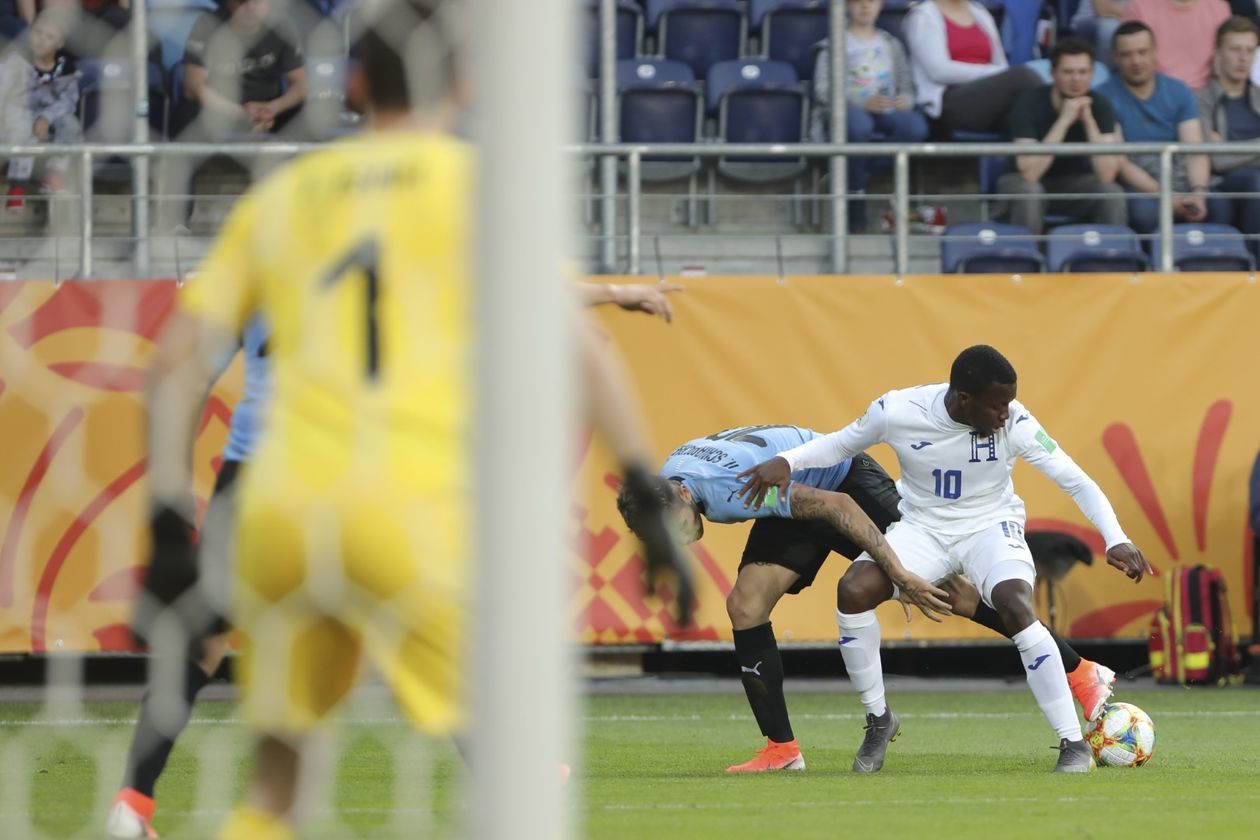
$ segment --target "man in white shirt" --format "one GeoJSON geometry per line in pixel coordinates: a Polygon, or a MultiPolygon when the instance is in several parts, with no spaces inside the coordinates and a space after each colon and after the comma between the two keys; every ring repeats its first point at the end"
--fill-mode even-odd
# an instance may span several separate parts
{"type": "MultiPolygon", "coordinates": [[[[1137,582],[1152,570],[1142,554],[1125,535],[1106,496],[1016,399],[1016,372],[996,349],[980,344],[963,351],[952,364],[950,382],[891,391],[873,402],[864,416],[842,430],[794,447],[740,475],[749,479],[740,492],[747,503],[757,507],[770,487],[786,490],[792,471],[833,464],[884,441],[893,448],[901,465],[901,521],[889,528],[886,538],[907,569],[936,584],[955,572],[967,575],[1003,619],[1019,651],[1031,691],[1060,740],[1056,771],[1082,773],[1094,770],[1094,759],[1083,739],[1060,654],[1045,626],[1037,619],[1032,599],[1035,567],[1024,537],[1025,509],[1012,484],[1011,471],[1017,458],[1023,458],[1068,492],[1106,540],[1107,562],[1137,582]]],[[[841,580],[837,615],[841,650],[850,677],[866,708],[866,734],[853,765],[854,772],[876,772],[882,767],[888,743],[899,734],[898,718],[886,704],[879,651],[880,629],[873,608],[894,596],[894,589],[876,565],[859,557],[841,580]]]]}

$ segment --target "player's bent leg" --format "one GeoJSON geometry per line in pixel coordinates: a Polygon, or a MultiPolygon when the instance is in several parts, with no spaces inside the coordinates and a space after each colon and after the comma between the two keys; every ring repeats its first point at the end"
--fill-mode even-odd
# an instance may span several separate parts
{"type": "MultiPolygon", "coordinates": [[[[1106,666],[1083,658],[1069,643],[1053,630],[1049,630],[1063,661],[1071,692],[1088,721],[1095,720],[1112,694],[1116,676],[1115,672],[1106,666]]],[[[1012,638],[1004,622],[995,609],[982,601],[978,590],[963,576],[954,576],[940,585],[949,593],[954,614],[964,617],[1007,638],[1012,638]]]]}
{"type": "Polygon", "coordinates": [[[796,572],[783,566],[762,562],[749,562],[741,566],[734,586],[727,599],[727,611],[732,623],[733,638],[746,698],[766,743],[749,761],[727,767],[727,772],[758,772],[787,769],[804,769],[804,760],[793,733],[783,690],[783,666],[770,618],[772,609],[800,577],[796,572]]]}
{"type": "Polygon", "coordinates": [[[106,835],[117,840],[159,837],[151,823],[156,809],[155,790],[157,781],[165,767],[176,740],[187,724],[195,698],[217,670],[226,652],[228,635],[224,633],[207,637],[202,644],[203,655],[199,662],[185,662],[182,681],[177,691],[165,690],[173,687],[152,683],[143,698],[129,753],[123,785],[115,799],[106,821],[106,835]]]}
{"type": "Polygon", "coordinates": [[[1058,736],[1060,756],[1055,768],[1055,772],[1084,773],[1092,771],[1095,766],[1092,754],[1084,741],[1059,651],[1049,631],[1036,617],[1033,606],[1031,581],[1015,576],[1025,574],[1019,561],[1008,561],[994,567],[990,580],[998,581],[990,587],[989,598],[1009,628],[1019,628],[1012,636],[1021,657],[1030,689],[1047,720],[1058,736]]]}

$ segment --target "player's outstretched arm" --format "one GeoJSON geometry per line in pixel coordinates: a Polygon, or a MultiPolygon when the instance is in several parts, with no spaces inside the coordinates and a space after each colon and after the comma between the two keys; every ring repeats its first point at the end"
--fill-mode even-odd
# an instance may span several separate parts
{"type": "Polygon", "coordinates": [[[1108,564],[1124,573],[1136,583],[1141,581],[1146,574],[1154,575],[1154,570],[1138,547],[1129,541],[1113,546],[1107,550],[1106,555],[1108,564]]]}
{"type": "Polygon", "coordinates": [[[690,565],[667,526],[665,508],[648,482],[646,465],[650,457],[639,407],[630,388],[629,381],[613,349],[602,344],[586,324],[579,326],[579,347],[590,412],[594,424],[622,468],[626,491],[634,495],[639,508],[649,513],[638,535],[643,545],[650,587],[662,575],[672,576],[675,584],[675,615],[679,624],[685,626],[691,622],[694,597],[693,577],[690,565]]]}
{"type": "Polygon", "coordinates": [[[580,301],[584,306],[590,307],[606,304],[613,304],[627,311],[638,311],[659,317],[669,323],[673,320],[673,309],[667,295],[681,291],[684,287],[674,284],[604,284],[576,283],[575,287],[580,301]]]}
{"type": "Polygon", "coordinates": [[[851,539],[868,554],[901,591],[903,599],[916,606],[929,618],[936,621],[942,620],[937,614],[947,615],[951,613],[948,593],[904,568],[896,554],[872,520],[848,494],[823,490],[797,483],[790,494],[790,510],[794,519],[823,521],[851,539]]]}
{"type": "Polygon", "coordinates": [[[149,467],[151,502],[151,556],[134,620],[136,636],[151,642],[155,622],[166,607],[180,602],[178,618],[188,635],[183,643],[192,643],[209,619],[209,607],[199,600],[185,598],[197,581],[193,528],[195,504],[192,492],[191,456],[197,426],[209,389],[223,369],[223,359],[230,359],[236,346],[236,338],[211,327],[177,310],[165,327],[148,381],[146,399],[148,418],[149,467]]]}

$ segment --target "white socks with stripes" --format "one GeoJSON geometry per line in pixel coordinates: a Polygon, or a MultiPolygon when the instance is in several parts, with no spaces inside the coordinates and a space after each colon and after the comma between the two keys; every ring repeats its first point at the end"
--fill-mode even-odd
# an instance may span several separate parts
{"type": "Polygon", "coordinates": [[[849,678],[868,713],[882,715],[886,709],[884,681],[880,653],[881,632],[874,610],[855,614],[846,614],[837,610],[837,623],[840,635],[839,645],[849,678]]]}
{"type": "Polygon", "coordinates": [[[1083,738],[1073,699],[1066,677],[1061,655],[1048,629],[1040,621],[1036,621],[1012,637],[1018,649],[1025,668],[1028,684],[1041,710],[1060,738],[1077,741],[1083,738]]]}

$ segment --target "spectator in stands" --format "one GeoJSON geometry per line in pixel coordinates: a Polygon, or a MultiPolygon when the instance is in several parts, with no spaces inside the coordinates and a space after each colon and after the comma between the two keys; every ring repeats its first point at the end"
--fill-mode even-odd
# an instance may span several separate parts
{"type": "MultiPolygon", "coordinates": [[[[1140,21],[1126,21],[1115,32],[1112,48],[1118,72],[1096,91],[1111,101],[1120,125],[1122,139],[1132,141],[1197,143],[1204,139],[1193,93],[1184,83],[1155,71],[1157,42],[1149,27],[1140,21]]],[[[1128,155],[1121,163],[1119,180],[1129,193],[1128,210],[1130,227],[1142,233],[1149,233],[1158,228],[1159,154],[1128,155]]],[[[1209,163],[1206,155],[1174,155],[1173,191],[1182,195],[1174,197],[1174,214],[1177,219],[1190,222],[1203,221],[1206,215],[1205,199],[1209,180],[1209,163]]]]}
{"type": "MultiPolygon", "coordinates": [[[[1249,73],[1260,42],[1260,28],[1247,17],[1235,16],[1226,20],[1218,29],[1216,39],[1215,76],[1198,95],[1199,110],[1208,140],[1218,142],[1246,141],[1252,144],[1260,137],[1260,91],[1249,81],[1249,73]]],[[[1210,155],[1211,170],[1222,178],[1213,187],[1214,192],[1260,194],[1260,154],[1253,151],[1234,154],[1210,155]]],[[[1260,196],[1231,199],[1219,196],[1208,199],[1208,215],[1212,222],[1235,225],[1248,235],[1254,248],[1260,232],[1260,196]]]]}
{"type": "Polygon", "coordinates": [[[69,48],[79,57],[103,57],[108,52],[125,57],[130,54],[130,38],[125,36],[115,43],[115,39],[126,30],[131,18],[130,5],[131,0],[78,0],[81,13],[74,30],[69,36],[69,48]]]}
{"type": "Polygon", "coordinates": [[[1212,75],[1213,44],[1215,31],[1230,15],[1229,5],[1223,0],[1129,0],[1124,19],[1146,23],[1160,47],[1157,68],[1159,72],[1185,83],[1194,91],[1204,87],[1212,75]]]}
{"type": "MultiPolygon", "coordinates": [[[[1023,94],[1014,105],[1008,121],[1010,134],[1016,143],[1087,143],[1093,146],[1118,143],[1115,113],[1106,98],[1090,91],[1094,64],[1092,47],[1081,39],[1063,38],[1055,46],[1051,54],[1051,83],[1023,94]]],[[[1039,235],[1043,230],[1048,195],[1090,193],[1100,197],[1056,199],[1051,203],[1056,212],[1068,214],[1076,220],[1106,224],[1127,225],[1127,215],[1123,188],[1115,182],[1123,156],[1094,154],[1069,157],[1025,154],[1015,157],[1016,170],[1002,176],[997,183],[999,193],[1021,195],[1010,202],[1010,222],[1022,225],[1039,235]]]]}
{"type": "Polygon", "coordinates": [[[1071,21],[1072,31],[1079,37],[1091,43],[1094,47],[1096,61],[1111,66],[1111,41],[1115,31],[1121,22],[1127,7],[1128,0],[1081,0],[1076,12],[1071,21]]]}
{"type": "MultiPolygon", "coordinates": [[[[82,141],[82,131],[76,115],[79,98],[79,88],[73,61],[63,50],[67,20],[53,10],[46,10],[38,15],[29,28],[25,39],[7,53],[0,66],[0,141],[9,144],[74,143],[82,141]]],[[[24,206],[27,184],[34,174],[34,158],[15,156],[8,161],[6,210],[20,211],[24,206]]],[[[43,189],[47,192],[64,192],[64,181],[69,162],[68,158],[58,156],[46,159],[43,189]]]]}
{"type": "Polygon", "coordinates": [[[1012,104],[1023,92],[1041,86],[1042,80],[1036,72],[1026,67],[1009,68],[996,23],[981,3],[965,0],[927,0],[911,9],[904,23],[919,103],[930,117],[938,119],[946,131],[998,133],[1004,130],[1006,116],[1012,104]]]}
{"type": "MultiPolygon", "coordinates": [[[[846,137],[849,142],[867,143],[876,138],[893,142],[916,142],[926,139],[929,130],[926,118],[915,107],[915,89],[906,52],[898,39],[875,26],[884,0],[847,0],[848,24],[845,42],[847,82],[846,87],[846,137]]],[[[814,77],[813,139],[824,143],[830,136],[831,58],[829,43],[819,52],[814,77]]],[[[870,160],[859,157],[848,157],[848,190],[854,194],[863,195],[869,181],[870,160]]],[[[851,232],[861,231],[865,224],[865,202],[854,202],[849,218],[851,232]]]]}
{"type": "MultiPolygon", "coordinates": [[[[172,134],[192,142],[216,142],[266,139],[282,131],[298,113],[305,100],[307,83],[300,39],[287,21],[269,18],[268,0],[220,0],[219,11],[199,16],[188,37],[183,58],[185,103],[172,120],[172,134]]],[[[193,174],[202,161],[174,155],[165,162],[164,178],[169,188],[183,195],[191,192],[193,174]]],[[[163,204],[164,211],[179,210],[179,219],[172,219],[166,211],[157,216],[160,229],[177,229],[186,221],[192,206],[180,200],[175,206],[163,204]]]]}
{"type": "Polygon", "coordinates": [[[6,42],[17,38],[24,32],[36,16],[36,0],[0,0],[0,47],[6,42]]]}
{"type": "Polygon", "coordinates": [[[288,24],[268,18],[268,0],[221,0],[219,12],[203,14],[192,27],[185,49],[185,94],[195,109],[200,135],[213,140],[278,132],[291,120],[305,100],[306,82],[300,39],[288,24]]]}

